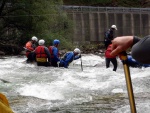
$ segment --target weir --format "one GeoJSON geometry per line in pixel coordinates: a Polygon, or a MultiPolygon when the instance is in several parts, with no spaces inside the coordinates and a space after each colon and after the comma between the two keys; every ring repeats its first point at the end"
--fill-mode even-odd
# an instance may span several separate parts
{"type": "Polygon", "coordinates": [[[115,33],[115,36],[131,35],[135,35],[140,37],[145,36],[150,34],[150,8],[135,8],[115,7],[102,7],[82,6],[63,6],[63,10],[67,12],[68,17],[72,19],[73,20],[74,28],[74,32],[72,38],[73,42],[76,43],[81,43],[90,42],[88,43],[95,42],[103,42],[104,38],[104,32],[111,27],[112,23],[116,25],[118,29],[115,33]]]}

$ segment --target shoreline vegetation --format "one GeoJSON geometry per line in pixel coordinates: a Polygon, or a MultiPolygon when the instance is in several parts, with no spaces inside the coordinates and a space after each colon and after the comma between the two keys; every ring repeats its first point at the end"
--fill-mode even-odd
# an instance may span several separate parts
{"type": "MultiPolygon", "coordinates": [[[[1,51],[0,49],[0,59],[4,58],[2,57],[5,56],[10,56],[21,55],[25,55],[26,53],[26,51],[22,48],[24,47],[15,46],[11,47],[9,44],[9,47],[6,48],[5,51],[1,51]]],[[[87,48],[83,47],[79,47],[81,48],[81,54],[93,54],[103,56],[104,54],[105,49],[104,48],[102,44],[102,46],[98,45],[95,45],[97,46],[93,45],[94,46],[89,45],[90,46],[92,47],[87,48]]],[[[61,56],[62,56],[67,52],[69,51],[66,49],[60,49],[59,51],[61,56]]]]}

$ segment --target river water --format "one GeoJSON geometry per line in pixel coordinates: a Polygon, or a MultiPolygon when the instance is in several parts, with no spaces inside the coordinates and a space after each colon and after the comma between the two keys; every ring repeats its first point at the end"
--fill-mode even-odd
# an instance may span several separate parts
{"type": "MultiPolygon", "coordinates": [[[[70,65],[68,69],[63,68],[45,67],[39,67],[34,64],[26,64],[25,62],[26,58],[23,56],[14,56],[4,57],[0,59],[0,91],[7,96],[11,107],[15,113],[130,113],[130,108],[127,91],[125,77],[123,67],[121,62],[118,58],[118,68],[116,72],[112,71],[112,66],[106,70],[105,65],[105,58],[91,54],[87,54],[82,56],[83,72],[81,69],[81,61],[80,59],[73,61],[70,65]]],[[[132,81],[137,112],[138,113],[150,113],[150,68],[141,68],[143,69],[135,68],[130,68],[130,70],[132,81]]]]}

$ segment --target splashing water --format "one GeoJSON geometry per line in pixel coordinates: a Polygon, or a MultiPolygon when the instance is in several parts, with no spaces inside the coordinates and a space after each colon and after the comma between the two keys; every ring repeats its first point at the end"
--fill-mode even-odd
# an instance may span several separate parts
{"type": "MultiPolygon", "coordinates": [[[[118,68],[116,72],[112,71],[113,65],[111,64],[110,68],[106,69],[105,62],[105,58],[91,54],[87,54],[82,56],[83,72],[81,69],[81,60],[76,60],[71,63],[68,69],[64,68],[44,67],[39,67],[34,64],[26,64],[25,62],[26,58],[24,57],[12,56],[14,57],[5,57],[2,59],[0,59],[0,86],[1,92],[6,95],[10,103],[11,107],[15,113],[64,113],[68,112],[77,113],[130,113],[130,109],[127,91],[126,86],[125,77],[123,67],[121,62],[118,58],[118,68]],[[2,80],[8,81],[6,83],[2,80]]],[[[150,73],[149,75],[150,68],[141,69],[137,68],[130,68],[130,70],[136,105],[137,113],[150,113],[150,108],[150,73]]]]}

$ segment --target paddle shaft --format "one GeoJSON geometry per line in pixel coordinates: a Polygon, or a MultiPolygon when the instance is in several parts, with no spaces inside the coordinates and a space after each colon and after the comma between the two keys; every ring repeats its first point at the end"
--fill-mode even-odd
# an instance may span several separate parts
{"type": "Polygon", "coordinates": [[[132,81],[131,80],[129,67],[127,63],[127,54],[124,52],[123,52],[120,57],[121,57],[121,58],[123,61],[124,72],[125,74],[126,82],[128,93],[130,105],[131,113],[136,113],[136,108],[135,103],[133,90],[132,85],[132,81]]]}
{"type": "Polygon", "coordinates": [[[22,47],[27,51],[32,52],[34,52],[34,49],[33,51],[26,48],[27,47],[22,47]]]}
{"type": "MultiPolygon", "coordinates": [[[[83,71],[82,59],[83,58],[80,58],[81,64],[81,70],[83,71]]],[[[81,55],[81,57],[82,57],[82,56],[81,55]]]]}

